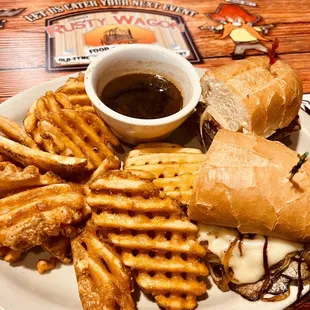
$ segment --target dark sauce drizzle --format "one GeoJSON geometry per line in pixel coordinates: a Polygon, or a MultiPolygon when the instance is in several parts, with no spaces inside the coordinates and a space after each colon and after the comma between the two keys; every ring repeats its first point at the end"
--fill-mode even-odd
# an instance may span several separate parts
{"type": "Polygon", "coordinates": [[[242,248],[244,235],[240,234],[239,236],[239,240],[238,247],[240,254],[240,256],[243,256],[243,253],[242,248]]]}
{"type": "Polygon", "coordinates": [[[298,287],[297,300],[301,298],[301,296],[303,289],[303,281],[301,273],[301,266],[304,250],[302,250],[298,258],[298,287]]]}
{"type": "MultiPolygon", "coordinates": [[[[270,273],[268,261],[268,238],[264,236],[265,240],[263,250],[263,263],[265,274],[265,278],[260,293],[260,299],[262,298],[270,282],[270,273]]],[[[301,266],[303,258],[304,250],[302,250],[298,258],[298,288],[297,299],[298,301],[301,297],[301,296],[304,286],[301,271],[301,266]]],[[[243,234],[239,233],[239,234],[236,238],[231,244],[232,247],[237,241],[238,243],[238,248],[241,256],[243,255],[242,246],[244,237],[251,239],[251,240],[255,239],[256,235],[254,234],[243,234]]]]}
{"type": "Polygon", "coordinates": [[[270,273],[268,261],[268,250],[267,252],[268,245],[268,238],[265,236],[264,235],[265,240],[263,250],[263,266],[264,264],[265,277],[264,282],[261,289],[260,294],[260,298],[263,297],[264,293],[267,288],[270,281],[270,273]]]}
{"type": "Polygon", "coordinates": [[[239,233],[238,240],[239,240],[238,247],[240,254],[240,256],[243,256],[242,245],[243,245],[243,241],[244,237],[249,239],[251,240],[255,239],[256,235],[257,234],[243,234],[239,233]]]}

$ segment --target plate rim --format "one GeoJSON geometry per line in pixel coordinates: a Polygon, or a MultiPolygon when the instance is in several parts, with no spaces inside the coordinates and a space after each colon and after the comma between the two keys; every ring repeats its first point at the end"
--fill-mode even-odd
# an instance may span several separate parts
{"type": "MultiPolygon", "coordinates": [[[[32,102],[25,100],[28,102],[23,105],[28,105],[27,110],[33,101],[37,100],[41,96],[48,90],[54,91],[60,86],[70,77],[76,77],[79,72],[75,72],[69,74],[46,81],[40,84],[26,90],[6,100],[0,104],[0,114],[4,113],[12,108],[13,105],[23,101],[23,98],[29,98],[35,97],[32,102]]],[[[53,303],[50,301],[48,301],[43,297],[39,295],[31,296],[29,291],[25,291],[28,293],[25,295],[26,299],[32,299],[32,303],[36,301],[40,301],[39,308],[41,304],[48,303],[49,307],[48,309],[55,310],[66,310],[61,305],[53,303]]],[[[310,144],[310,117],[307,113],[302,110],[300,110],[299,114],[301,119],[302,125],[302,130],[306,133],[310,144]]],[[[15,289],[15,292],[18,292],[17,288],[22,289],[22,286],[17,285],[14,281],[10,281],[15,289]]],[[[202,68],[195,68],[201,76],[206,70],[202,68]]],[[[209,305],[203,305],[200,308],[198,303],[198,309],[210,309],[209,305]]],[[[11,310],[11,308],[2,308],[1,304],[1,300],[4,297],[0,297],[0,310],[11,310]]],[[[247,306],[251,303],[245,300],[244,307],[251,308],[247,306]]],[[[1,283],[8,283],[6,277],[1,283]]],[[[62,266],[60,269],[61,270],[69,267],[66,266],[62,266]]],[[[278,302],[272,309],[277,309],[278,302]]],[[[13,268],[6,263],[7,268],[13,268]]],[[[76,280],[73,285],[77,286],[76,280]]],[[[257,309],[261,306],[256,307],[252,309],[257,309]]],[[[4,285],[0,284],[0,289],[4,285]]],[[[221,308],[220,304],[216,308],[221,308]]],[[[3,278],[2,272],[0,278],[3,278]]],[[[238,296],[240,296],[235,293],[231,293],[238,296]]],[[[310,291],[308,287],[307,293],[310,291]]],[[[290,294],[293,294],[292,290],[290,294]]]]}

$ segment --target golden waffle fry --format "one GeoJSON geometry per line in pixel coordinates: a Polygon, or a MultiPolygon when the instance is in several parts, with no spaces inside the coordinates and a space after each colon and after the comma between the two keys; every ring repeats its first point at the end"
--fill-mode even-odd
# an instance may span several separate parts
{"type": "Polygon", "coordinates": [[[57,258],[53,257],[52,257],[48,260],[40,259],[37,263],[37,269],[40,274],[42,274],[44,273],[52,270],[55,269],[56,266],[58,261],[57,258]]]}
{"type": "Polygon", "coordinates": [[[133,150],[128,153],[125,162],[125,170],[135,171],[142,170],[154,174],[156,179],[153,183],[162,191],[163,191],[172,198],[176,198],[183,204],[188,204],[191,198],[194,179],[201,165],[205,160],[206,156],[198,149],[190,148],[184,148],[177,144],[161,143],[147,143],[139,145],[133,150]]]}
{"type": "Polygon", "coordinates": [[[40,245],[46,241],[51,237],[66,233],[66,231],[72,231],[68,228],[64,228],[83,221],[90,211],[87,205],[82,191],[80,187],[76,185],[62,184],[56,184],[25,191],[0,199],[0,246],[4,246],[19,251],[26,251],[36,245],[40,245]]]}
{"type": "Polygon", "coordinates": [[[36,101],[36,102],[30,109],[24,121],[25,130],[31,135],[40,148],[52,154],[56,154],[66,156],[72,156],[88,159],[87,170],[93,170],[99,166],[103,159],[114,154],[109,145],[115,146],[119,145],[119,141],[113,133],[100,118],[96,114],[87,111],[89,107],[77,107],[72,105],[67,95],[62,93],[54,93],[50,91],[36,101]]]}
{"type": "Polygon", "coordinates": [[[24,128],[26,132],[34,138],[34,132],[36,128],[37,120],[35,114],[36,107],[37,101],[33,102],[35,103],[32,103],[23,121],[24,128]]]}
{"type": "Polygon", "coordinates": [[[42,144],[43,142],[38,132],[38,119],[36,115],[37,113],[38,107],[46,112],[57,112],[63,109],[70,109],[75,110],[78,112],[86,112],[94,114],[96,112],[92,106],[81,106],[72,104],[69,98],[66,94],[62,93],[54,93],[51,91],[47,91],[44,96],[41,97],[31,105],[25,118],[23,122],[26,132],[32,136],[38,144],[42,144]]]}
{"type": "Polygon", "coordinates": [[[49,171],[62,175],[67,174],[78,173],[82,173],[87,171],[87,159],[72,157],[63,156],[51,154],[46,152],[29,148],[18,143],[8,139],[0,136],[0,153],[5,155],[11,159],[15,161],[20,163],[25,166],[34,165],[42,170],[49,171]]]}
{"type": "Polygon", "coordinates": [[[156,176],[154,174],[147,171],[131,169],[130,172],[140,178],[140,179],[152,181],[156,179],[156,176]]]}
{"type": "Polygon", "coordinates": [[[41,111],[49,112],[49,111],[53,112],[57,112],[63,109],[75,109],[81,112],[94,112],[93,108],[88,106],[82,107],[72,105],[67,95],[62,93],[53,93],[52,91],[48,91],[45,95],[41,97],[31,105],[25,118],[23,122],[26,132],[32,136],[36,143],[40,144],[44,144],[44,142],[38,131],[38,119],[36,115],[37,114],[38,106],[40,107],[41,111]]]}
{"type": "Polygon", "coordinates": [[[37,106],[40,105],[41,109],[45,108],[45,111],[52,111],[57,112],[64,108],[69,109],[73,109],[73,107],[67,96],[63,94],[55,94],[51,91],[47,91],[45,95],[41,97],[31,105],[25,118],[23,122],[25,130],[33,137],[37,137],[36,131],[37,125],[38,120],[36,116],[37,106]]]}
{"type": "Polygon", "coordinates": [[[113,309],[130,310],[135,309],[133,301],[131,297],[132,284],[130,271],[124,265],[121,258],[111,246],[99,239],[94,228],[87,226],[79,236],[71,241],[74,264],[78,285],[80,297],[84,310],[108,310],[113,309]]]}
{"type": "Polygon", "coordinates": [[[192,191],[195,178],[195,174],[186,173],[188,174],[183,174],[179,176],[176,176],[172,178],[159,178],[155,180],[154,179],[154,184],[172,198],[174,198],[178,200],[183,204],[188,204],[190,200],[192,195],[192,191]]]}
{"type": "Polygon", "coordinates": [[[149,142],[147,143],[143,143],[136,146],[135,149],[136,150],[147,148],[156,148],[160,147],[169,148],[181,148],[181,145],[168,143],[164,142],[149,142]]]}
{"type": "Polygon", "coordinates": [[[72,255],[71,248],[70,239],[61,235],[58,236],[50,238],[41,245],[42,248],[60,261],[67,264],[72,262],[72,255]]]}
{"type": "MultiPolygon", "coordinates": [[[[87,183],[88,184],[95,180],[97,178],[103,173],[105,173],[110,170],[117,170],[121,168],[121,163],[117,157],[115,156],[111,156],[102,161],[102,162],[99,166],[91,176],[87,183]]],[[[87,185],[85,188],[87,189],[87,185]]]]}
{"type": "Polygon", "coordinates": [[[197,306],[196,296],[202,295],[206,290],[205,282],[198,281],[197,277],[207,275],[208,271],[206,267],[200,260],[205,254],[205,249],[197,242],[198,227],[190,222],[177,203],[172,201],[169,197],[159,191],[152,181],[141,179],[129,171],[111,171],[101,174],[89,184],[89,191],[87,197],[87,202],[93,210],[92,219],[106,239],[119,249],[124,263],[136,271],[137,275],[136,280],[140,287],[147,293],[152,294],[159,305],[168,309],[193,309],[197,306]]]}
{"type": "Polygon", "coordinates": [[[11,248],[5,247],[0,247],[0,257],[3,257],[4,261],[11,263],[16,262],[19,260],[22,254],[22,252],[10,249],[11,248]]]}
{"type": "Polygon", "coordinates": [[[92,106],[84,106],[78,107],[80,106],[75,106],[74,109],[75,111],[80,112],[86,112],[96,114],[96,111],[94,107],[92,106]]]}
{"type": "Polygon", "coordinates": [[[65,183],[62,179],[53,173],[52,172],[48,172],[44,174],[40,173],[38,168],[34,166],[28,166],[23,169],[9,162],[0,162],[0,195],[11,192],[15,190],[30,188],[35,187],[44,186],[54,184],[65,183]]]}
{"type": "Polygon", "coordinates": [[[97,168],[104,158],[114,154],[108,145],[116,146],[120,144],[117,138],[101,119],[97,115],[93,113],[78,110],[76,111],[72,110],[73,107],[66,95],[58,93],[47,92],[45,96],[40,98],[36,103],[35,108],[31,108],[27,116],[24,121],[24,125],[27,132],[32,135],[37,144],[43,149],[50,153],[67,156],[75,156],[81,158],[85,158],[89,159],[87,168],[90,170],[97,168]]]}
{"type": "Polygon", "coordinates": [[[9,162],[10,161],[9,157],[5,156],[4,154],[0,154],[0,162],[9,162]]]}
{"type": "Polygon", "coordinates": [[[47,152],[68,156],[74,156],[80,158],[88,158],[88,163],[87,168],[90,170],[97,168],[105,158],[114,155],[108,144],[117,145],[119,144],[118,140],[106,125],[98,116],[91,113],[83,112],[77,112],[73,110],[63,109],[58,112],[48,112],[42,111],[39,106],[37,115],[39,120],[38,126],[42,139],[51,141],[44,146],[47,152]],[[46,146],[52,146],[52,148],[46,146]]]}
{"type": "Polygon", "coordinates": [[[37,145],[27,133],[15,122],[1,115],[0,116],[0,130],[4,135],[10,139],[20,143],[23,145],[27,146],[34,149],[39,149],[37,145]]]}
{"type": "Polygon", "coordinates": [[[86,93],[84,82],[84,74],[80,72],[78,76],[75,78],[72,77],[67,80],[65,84],[58,89],[57,89],[56,93],[63,93],[67,95],[71,103],[75,106],[83,107],[87,107],[87,106],[91,107],[91,102],[89,98],[86,93]]]}
{"type": "MultiPolygon", "coordinates": [[[[66,84],[58,89],[56,92],[51,91],[47,91],[44,96],[40,97],[39,100],[44,100],[54,107],[78,110],[91,112],[96,113],[86,93],[84,86],[84,82],[72,83],[71,81],[69,89],[66,84]],[[76,86],[76,89],[73,87],[76,86]]],[[[31,106],[29,110],[26,118],[34,113],[36,109],[37,99],[31,106]]],[[[74,78],[69,78],[68,80],[74,80],[74,78]]]]}

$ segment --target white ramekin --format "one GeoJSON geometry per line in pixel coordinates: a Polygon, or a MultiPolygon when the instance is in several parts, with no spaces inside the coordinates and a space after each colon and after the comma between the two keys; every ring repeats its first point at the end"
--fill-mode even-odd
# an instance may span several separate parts
{"type": "Polygon", "coordinates": [[[86,91],[98,114],[110,127],[119,138],[128,143],[133,144],[164,139],[174,130],[182,124],[195,108],[199,100],[201,94],[200,79],[196,69],[186,59],[174,52],[164,48],[156,46],[144,44],[136,44],[132,45],[121,46],[104,53],[96,58],[89,65],[85,77],[85,85],[86,91]],[[139,119],[125,116],[114,111],[105,105],[100,99],[104,87],[114,78],[131,73],[151,73],[161,75],[176,85],[182,93],[184,101],[183,109],[176,113],[167,117],[156,119],[139,119]]]}

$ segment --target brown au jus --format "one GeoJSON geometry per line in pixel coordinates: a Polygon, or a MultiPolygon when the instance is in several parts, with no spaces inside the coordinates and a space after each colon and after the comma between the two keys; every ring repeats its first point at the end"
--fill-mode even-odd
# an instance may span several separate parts
{"type": "Polygon", "coordinates": [[[101,101],[111,109],[123,115],[135,118],[144,119],[155,119],[169,116],[181,110],[183,106],[183,98],[179,89],[171,82],[159,75],[140,73],[134,73],[132,74],[124,75],[116,78],[108,83],[102,92],[101,101]]]}

